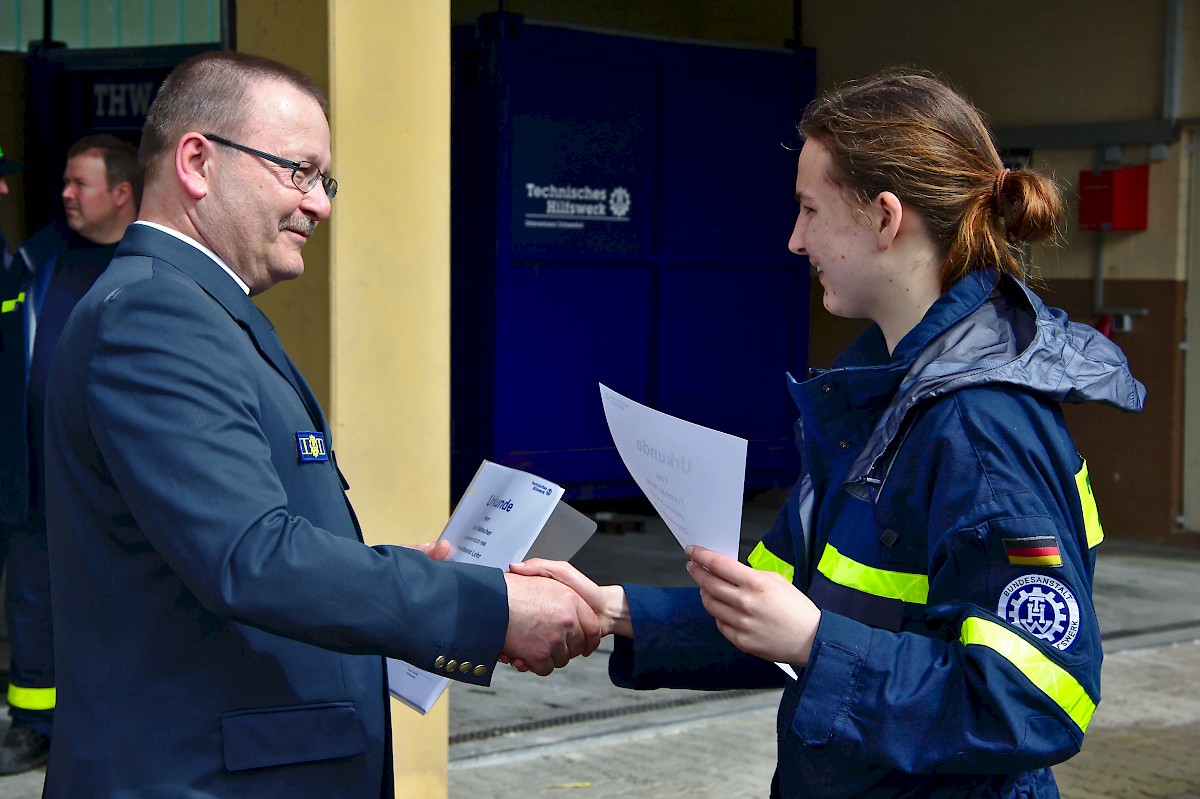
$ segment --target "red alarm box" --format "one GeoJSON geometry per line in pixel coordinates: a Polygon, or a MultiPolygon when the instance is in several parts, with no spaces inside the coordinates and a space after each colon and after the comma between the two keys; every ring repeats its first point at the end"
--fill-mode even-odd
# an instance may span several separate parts
{"type": "Polygon", "coordinates": [[[1087,231],[1134,231],[1147,229],[1148,186],[1149,168],[1147,164],[1107,170],[1079,172],[1079,229],[1087,231]]]}

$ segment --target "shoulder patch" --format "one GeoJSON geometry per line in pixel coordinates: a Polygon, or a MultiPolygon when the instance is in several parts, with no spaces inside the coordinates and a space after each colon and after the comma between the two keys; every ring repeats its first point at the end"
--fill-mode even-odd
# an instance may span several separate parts
{"type": "Polygon", "coordinates": [[[1069,587],[1052,576],[1041,574],[1027,574],[1010,582],[1001,593],[996,612],[1006,622],[1027,632],[1060,650],[1066,650],[1078,635],[1080,621],[1080,614],[1077,601],[1069,587]]]}
{"type": "Polygon", "coordinates": [[[1009,561],[1011,565],[1062,567],[1062,559],[1057,540],[1054,536],[1037,536],[1033,537],[1004,538],[1003,543],[1009,561]]]}

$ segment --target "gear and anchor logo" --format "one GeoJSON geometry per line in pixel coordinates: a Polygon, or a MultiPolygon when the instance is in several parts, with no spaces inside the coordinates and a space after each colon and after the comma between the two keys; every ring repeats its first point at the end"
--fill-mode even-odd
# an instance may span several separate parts
{"type": "Polygon", "coordinates": [[[609,196],[609,208],[613,215],[617,217],[626,217],[629,212],[631,204],[631,198],[630,193],[624,186],[618,186],[613,188],[609,196]]]}
{"type": "Polygon", "coordinates": [[[1002,592],[997,607],[997,613],[1007,622],[1028,632],[1059,650],[1066,650],[1078,634],[1080,619],[1078,603],[1070,589],[1062,582],[1048,575],[1030,574],[1016,579],[1009,583],[1002,592]]]}

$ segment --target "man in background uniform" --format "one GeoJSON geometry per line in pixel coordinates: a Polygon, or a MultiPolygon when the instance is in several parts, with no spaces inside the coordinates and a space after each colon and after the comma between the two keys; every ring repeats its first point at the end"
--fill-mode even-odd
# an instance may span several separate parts
{"type": "MultiPolygon", "coordinates": [[[[4,231],[0,228],[0,387],[22,383],[25,370],[24,339],[21,313],[24,297],[20,287],[21,270],[20,264],[9,250],[4,231]]],[[[16,520],[8,518],[4,510],[16,504],[9,498],[26,490],[22,484],[27,480],[23,468],[19,478],[13,471],[18,461],[24,463],[24,440],[1,434],[7,431],[20,429],[24,415],[23,403],[6,402],[0,403],[0,572],[2,572],[7,550],[4,534],[8,523],[16,520]]],[[[7,157],[0,146],[0,198],[0,202],[6,202],[11,190],[7,178],[20,172],[23,164],[7,157]]]]}
{"type": "Polygon", "coordinates": [[[62,190],[66,230],[52,224],[21,246],[17,256],[22,272],[18,292],[22,329],[23,379],[0,385],[5,407],[24,409],[16,418],[17,425],[0,431],[3,437],[23,443],[4,470],[13,472],[2,510],[8,547],[6,609],[12,655],[10,682],[7,695],[12,724],[0,747],[0,775],[19,774],[44,764],[48,759],[56,700],[49,574],[46,539],[44,455],[44,399],[51,358],[70,312],[107,266],[127,226],[136,219],[142,183],[134,146],[109,134],[83,137],[69,149],[62,190]]]}

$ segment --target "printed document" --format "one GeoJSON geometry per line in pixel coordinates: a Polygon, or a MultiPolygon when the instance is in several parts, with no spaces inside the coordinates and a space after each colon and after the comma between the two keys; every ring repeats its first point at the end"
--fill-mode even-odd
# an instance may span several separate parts
{"type": "MultiPolygon", "coordinates": [[[[612,438],[627,469],[682,547],[699,545],[734,559],[738,559],[747,454],[747,440],[673,417],[633,401],[600,384],[601,398],[612,438]]],[[[792,680],[797,678],[796,672],[788,663],[776,663],[792,680]]]]}
{"type": "Polygon", "coordinates": [[[736,559],[739,547],[747,453],[747,440],[674,417],[638,403],[600,384],[601,397],[610,432],[617,450],[629,472],[682,547],[699,545],[736,559]]]}
{"type": "MultiPolygon", "coordinates": [[[[447,523],[440,538],[451,542],[452,552],[446,559],[474,563],[507,571],[509,564],[534,557],[568,561],[586,542],[596,529],[596,522],[562,502],[563,489],[557,484],[525,472],[484,460],[447,523]]],[[[424,715],[444,692],[449,681],[447,677],[419,669],[404,661],[388,658],[387,663],[389,688],[393,696],[424,715]]]]}

